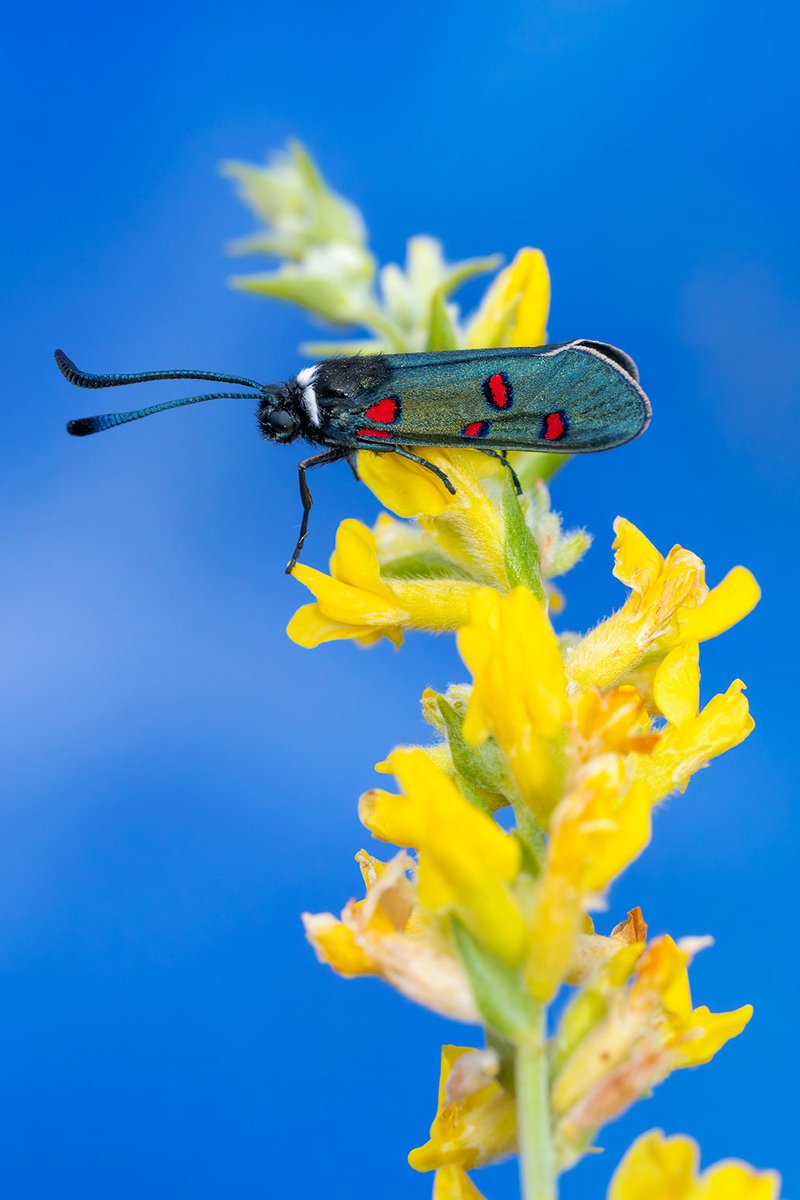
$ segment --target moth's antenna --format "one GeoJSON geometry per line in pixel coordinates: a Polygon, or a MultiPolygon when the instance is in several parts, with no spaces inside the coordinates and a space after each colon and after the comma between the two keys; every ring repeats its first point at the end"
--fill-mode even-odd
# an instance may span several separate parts
{"type": "Polygon", "coordinates": [[[217,393],[190,397],[166,402],[134,411],[98,415],[69,421],[66,427],[69,434],[81,437],[99,432],[164,411],[179,407],[217,399],[234,399],[259,400],[262,396],[239,393],[217,393]]]}
{"type": "Polygon", "coordinates": [[[56,349],[55,360],[61,372],[68,381],[76,386],[93,389],[155,381],[182,379],[195,379],[250,387],[260,390],[262,385],[255,381],[244,377],[199,371],[179,370],[116,374],[95,374],[81,371],[62,350],[56,349]]]}

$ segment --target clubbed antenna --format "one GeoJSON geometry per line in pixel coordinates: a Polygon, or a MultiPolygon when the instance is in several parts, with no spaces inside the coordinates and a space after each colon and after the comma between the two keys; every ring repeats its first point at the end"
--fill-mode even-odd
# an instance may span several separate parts
{"type": "Polygon", "coordinates": [[[71,435],[81,437],[96,433],[170,409],[217,399],[236,399],[257,400],[264,394],[261,385],[254,381],[244,377],[197,371],[174,371],[115,374],[94,374],[81,371],[63,351],[56,349],[55,360],[64,377],[74,385],[87,388],[101,388],[146,382],[179,379],[198,379],[244,386],[256,389],[256,394],[223,392],[194,396],[166,402],[133,411],[104,414],[76,419],[68,422],[67,430],[71,435]]]}
{"type": "Polygon", "coordinates": [[[182,379],[194,379],[250,387],[260,391],[261,386],[258,382],[245,377],[200,371],[182,370],[108,374],[94,374],[80,370],[72,360],[60,349],[55,350],[55,360],[61,372],[68,381],[76,386],[93,389],[155,381],[182,379]]]}
{"type": "Polygon", "coordinates": [[[72,435],[81,437],[96,433],[167,410],[184,406],[217,399],[235,399],[258,400],[258,396],[240,393],[215,393],[179,399],[132,411],[98,415],[71,420],[66,424],[67,432],[72,435]]]}

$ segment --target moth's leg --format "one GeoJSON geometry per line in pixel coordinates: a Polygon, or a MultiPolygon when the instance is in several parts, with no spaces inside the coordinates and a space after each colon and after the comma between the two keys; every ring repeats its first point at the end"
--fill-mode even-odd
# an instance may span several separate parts
{"type": "Polygon", "coordinates": [[[520,481],[512,465],[508,460],[506,456],[507,451],[499,452],[487,447],[478,446],[474,447],[485,454],[497,459],[511,474],[517,496],[521,495],[523,490],[521,486],[520,481]]]}
{"type": "Polygon", "coordinates": [[[360,476],[358,472],[357,457],[356,453],[348,453],[346,456],[348,464],[356,481],[357,482],[361,482],[360,476]]]}
{"type": "Polygon", "coordinates": [[[297,562],[307,534],[310,512],[313,502],[306,478],[306,474],[309,469],[337,461],[346,456],[347,452],[337,447],[328,450],[303,461],[299,464],[298,475],[303,511],[299,536],[292,556],[286,568],[286,573],[290,575],[297,562]]]}
{"type": "Polygon", "coordinates": [[[407,459],[415,462],[432,472],[442,481],[449,493],[455,495],[457,490],[448,477],[442,470],[426,459],[413,453],[404,447],[398,446],[388,447],[386,452],[392,451],[407,459]]]}

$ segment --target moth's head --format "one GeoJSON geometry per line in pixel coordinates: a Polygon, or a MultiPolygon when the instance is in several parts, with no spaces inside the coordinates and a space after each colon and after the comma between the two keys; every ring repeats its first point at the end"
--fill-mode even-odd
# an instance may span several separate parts
{"type": "Polygon", "coordinates": [[[301,424],[296,403],[285,386],[267,386],[262,389],[262,396],[258,410],[258,424],[264,438],[270,441],[285,443],[295,440],[301,432],[301,424]]]}

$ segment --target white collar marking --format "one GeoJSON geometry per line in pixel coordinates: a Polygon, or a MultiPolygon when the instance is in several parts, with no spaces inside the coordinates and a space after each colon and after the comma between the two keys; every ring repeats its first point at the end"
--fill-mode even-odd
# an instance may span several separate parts
{"type": "Polygon", "coordinates": [[[312,366],[304,368],[296,375],[296,381],[301,389],[300,400],[312,425],[319,427],[320,423],[319,409],[313,384],[320,364],[315,364],[312,366]]]}

